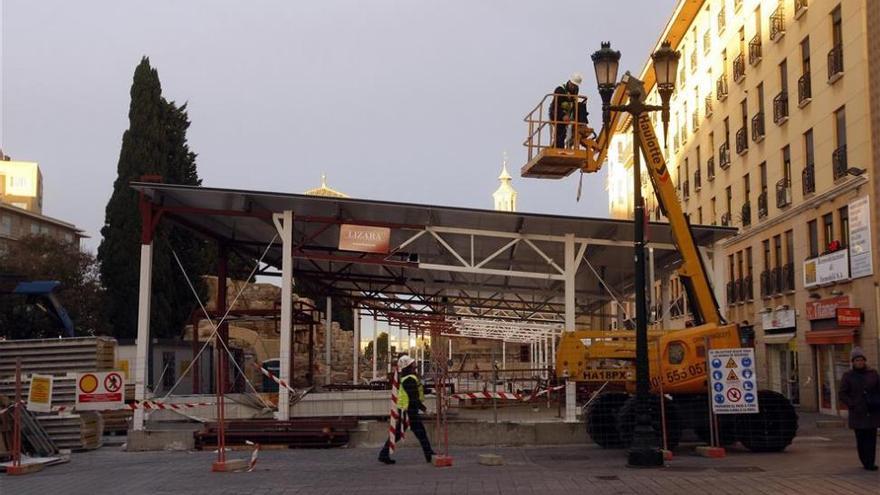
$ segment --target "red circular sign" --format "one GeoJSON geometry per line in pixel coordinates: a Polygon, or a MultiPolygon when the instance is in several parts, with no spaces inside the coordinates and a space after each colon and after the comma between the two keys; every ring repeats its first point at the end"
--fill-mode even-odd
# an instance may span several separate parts
{"type": "Polygon", "coordinates": [[[117,391],[121,388],[122,384],[122,379],[119,374],[114,372],[107,375],[104,380],[104,386],[107,391],[112,393],[117,391]]]}
{"type": "Polygon", "coordinates": [[[727,392],[727,398],[732,402],[739,402],[742,398],[742,392],[737,388],[730,388],[727,392]]]}
{"type": "Polygon", "coordinates": [[[93,374],[89,373],[82,376],[79,381],[79,389],[84,393],[88,394],[93,392],[97,389],[98,385],[97,377],[93,374]]]}

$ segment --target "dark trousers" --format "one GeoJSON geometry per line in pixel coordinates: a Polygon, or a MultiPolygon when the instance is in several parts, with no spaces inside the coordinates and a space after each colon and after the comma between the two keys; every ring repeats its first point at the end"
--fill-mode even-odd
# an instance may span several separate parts
{"type": "Polygon", "coordinates": [[[567,124],[555,124],[555,148],[565,148],[565,143],[567,132],[569,125],[567,124]]]}
{"type": "MultiPolygon", "coordinates": [[[[410,432],[415,435],[418,440],[425,455],[432,454],[433,452],[426,430],[421,418],[419,410],[410,410],[408,412],[410,427],[410,432]]],[[[379,455],[380,458],[389,458],[390,441],[387,439],[379,455]]],[[[395,434],[395,441],[399,442],[401,437],[402,421],[398,421],[397,428],[395,434]]]]}
{"type": "Polygon", "coordinates": [[[876,428],[871,428],[867,429],[854,429],[856,438],[858,455],[860,460],[865,468],[868,468],[875,465],[876,453],[876,449],[878,429],[876,428]]]}

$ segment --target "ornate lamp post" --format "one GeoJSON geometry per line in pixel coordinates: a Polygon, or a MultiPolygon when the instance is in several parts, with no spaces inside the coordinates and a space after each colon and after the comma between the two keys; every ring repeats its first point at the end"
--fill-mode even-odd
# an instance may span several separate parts
{"type": "Polygon", "coordinates": [[[610,125],[610,111],[627,112],[632,116],[633,142],[634,217],[635,298],[636,308],[636,409],[633,441],[628,454],[629,466],[645,467],[662,466],[664,457],[660,451],[658,438],[653,429],[650,414],[649,368],[648,359],[645,244],[645,219],[644,204],[641,192],[641,147],[637,123],[650,112],[661,110],[665,137],[669,119],[669,99],[674,89],[680,53],[673,51],[668,42],[664,42],[659,50],[652,55],[654,69],[663,106],[644,104],[645,92],[642,82],[629,75],[626,79],[629,101],[627,105],[611,105],[611,99],[616,87],[620,53],[611,49],[610,42],[602,42],[601,49],[592,54],[598,85],[598,89],[603,102],[603,125],[610,125]]]}

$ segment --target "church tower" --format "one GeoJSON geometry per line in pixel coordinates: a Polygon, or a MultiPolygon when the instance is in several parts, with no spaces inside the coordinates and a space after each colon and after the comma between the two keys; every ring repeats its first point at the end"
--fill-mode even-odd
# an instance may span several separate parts
{"type": "Polygon", "coordinates": [[[509,174],[506,167],[508,162],[506,151],[503,160],[502,171],[498,178],[500,182],[498,189],[493,193],[494,203],[494,210],[501,211],[516,212],[516,204],[517,194],[516,190],[512,187],[511,182],[512,177],[509,174]]]}

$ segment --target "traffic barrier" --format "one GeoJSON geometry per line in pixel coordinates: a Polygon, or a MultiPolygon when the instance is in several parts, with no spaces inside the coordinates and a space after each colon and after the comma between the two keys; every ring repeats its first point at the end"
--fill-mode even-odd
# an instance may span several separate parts
{"type": "Polygon", "coordinates": [[[459,393],[451,395],[450,398],[461,400],[490,399],[516,400],[519,401],[524,400],[524,396],[520,394],[504,392],[492,392],[484,391],[482,392],[459,393]]]}

